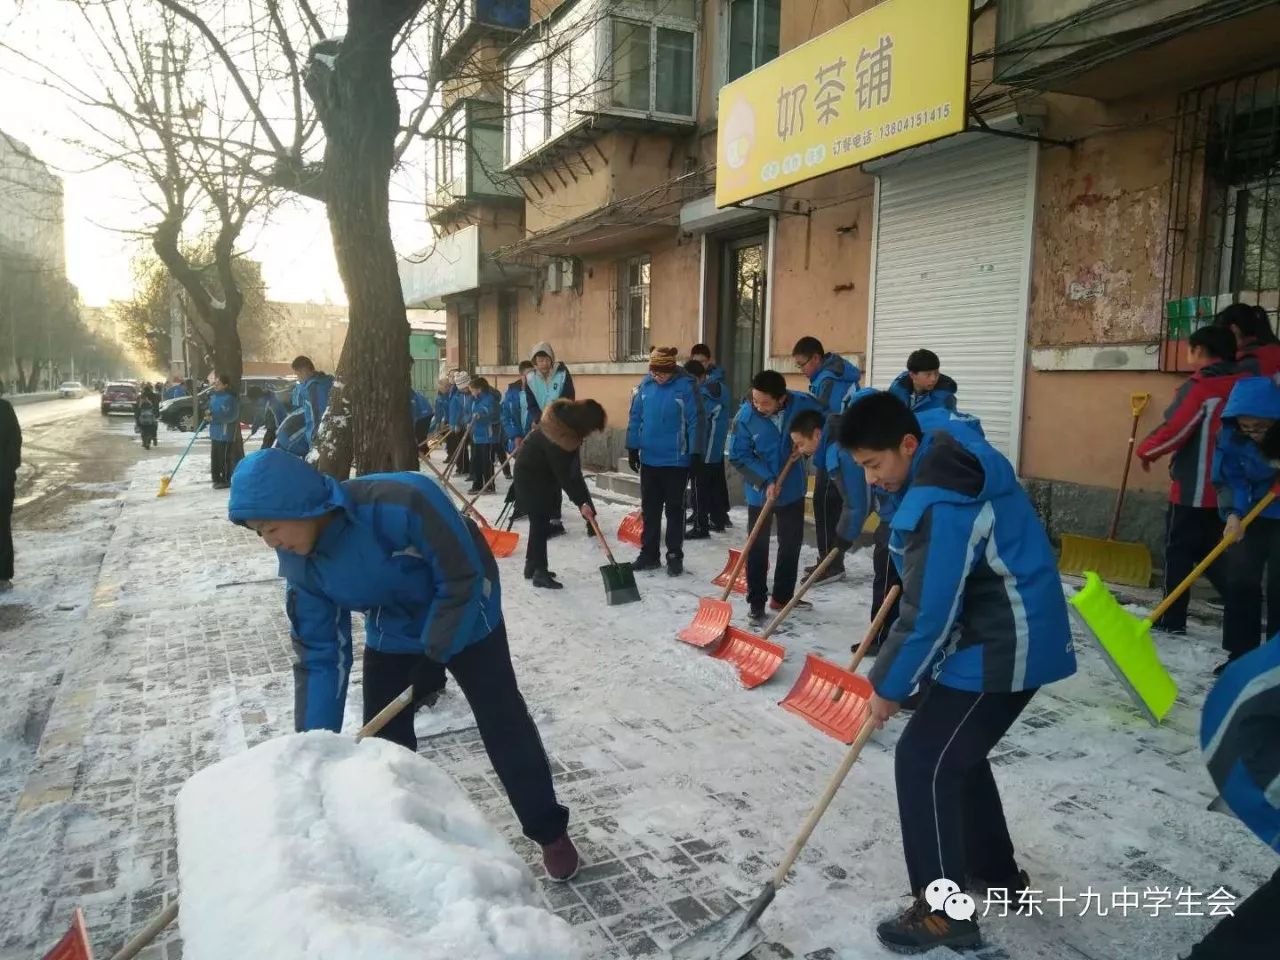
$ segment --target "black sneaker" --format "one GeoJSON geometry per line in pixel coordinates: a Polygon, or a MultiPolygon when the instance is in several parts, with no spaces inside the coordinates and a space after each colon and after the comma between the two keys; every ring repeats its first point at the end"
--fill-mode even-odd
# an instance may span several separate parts
{"type": "Polygon", "coordinates": [[[710,528],[687,528],[683,537],[687,540],[701,540],[710,538],[710,528]]]}
{"type": "MultiPolygon", "coordinates": [[[[828,583],[843,581],[846,577],[846,571],[844,567],[832,565],[812,585],[817,586],[828,583]]],[[[811,575],[811,571],[805,575],[811,575]]]]}
{"type": "Polygon", "coordinates": [[[668,576],[673,577],[677,577],[683,574],[683,563],[682,558],[668,558],[666,567],[668,576]]]}
{"type": "Polygon", "coordinates": [[[723,518],[722,524],[724,528],[732,528],[734,525],[730,518],[727,516],[723,518]]]}
{"type": "Polygon", "coordinates": [[[751,622],[756,624],[763,623],[766,617],[765,604],[754,604],[750,606],[748,618],[751,622]]]}
{"type": "Polygon", "coordinates": [[[565,529],[562,521],[558,520],[552,520],[549,524],[547,535],[548,540],[565,534],[565,529]]]}
{"type": "Polygon", "coordinates": [[[709,524],[709,531],[716,533],[723,533],[725,530],[725,526],[723,523],[713,522],[709,524]]]}
{"type": "Polygon", "coordinates": [[[631,562],[631,569],[634,571],[642,571],[655,570],[662,566],[660,560],[656,557],[648,557],[641,555],[631,562]]]}
{"type": "MultiPolygon", "coordinates": [[[[532,580],[537,572],[537,571],[526,569],[524,572],[524,578],[527,580],[532,580]]],[[[543,572],[552,579],[556,579],[558,575],[554,572],[548,570],[543,572]]]]}
{"type": "Polygon", "coordinates": [[[532,578],[532,584],[535,588],[539,588],[556,590],[563,589],[563,585],[546,571],[537,571],[532,578]]]}
{"type": "MultiPolygon", "coordinates": [[[[812,603],[802,600],[798,600],[792,608],[792,613],[799,612],[811,611],[813,607],[812,603]]],[[[774,611],[781,611],[789,601],[781,602],[775,598],[771,598],[769,602],[770,609],[774,611]]]]}
{"type": "Polygon", "coordinates": [[[892,952],[903,954],[920,954],[941,946],[957,949],[980,947],[983,942],[975,920],[953,920],[941,911],[933,911],[922,896],[895,919],[880,923],[877,927],[877,935],[881,944],[892,952]]]}

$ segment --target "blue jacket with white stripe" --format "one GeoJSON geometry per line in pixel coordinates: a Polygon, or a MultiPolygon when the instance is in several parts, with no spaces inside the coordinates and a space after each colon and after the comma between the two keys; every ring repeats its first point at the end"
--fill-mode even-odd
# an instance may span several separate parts
{"type": "Polygon", "coordinates": [[[314,445],[316,432],[326,409],[331,391],[335,381],[333,376],[322,372],[318,372],[296,385],[293,394],[293,406],[304,411],[306,437],[309,445],[314,445]]]}
{"type": "Polygon", "coordinates": [[[280,450],[263,450],[246,457],[234,472],[228,510],[232,522],[332,516],[309,555],[303,556],[278,549],[280,575],[286,579],[286,601],[295,651],[304,676],[297,691],[296,728],[340,730],[351,658],[351,612],[365,613],[366,645],[388,653],[423,654],[442,664],[490,634],[502,620],[500,581],[496,563],[475,522],[462,516],[439,485],[417,473],[372,474],[340,483],[280,450]]]}
{"type": "Polygon", "coordinates": [[[472,439],[474,443],[483,445],[497,443],[501,438],[501,396],[496,389],[490,388],[478,396],[472,396],[471,407],[472,439]]]}
{"type": "Polygon", "coordinates": [[[724,460],[729,429],[732,418],[729,405],[728,387],[724,379],[724,370],[712,364],[700,390],[704,414],[706,421],[706,449],[704,459],[706,463],[720,463],[724,460]]]}
{"type": "Polygon", "coordinates": [[[501,417],[503,432],[506,442],[506,448],[509,452],[515,449],[515,441],[526,436],[530,427],[528,404],[525,385],[522,380],[516,380],[509,384],[502,396],[501,417]]]}
{"type": "MultiPolygon", "coordinates": [[[[742,403],[733,425],[729,449],[729,461],[743,475],[746,500],[749,506],[759,507],[765,503],[767,486],[776,480],[792,452],[793,445],[790,433],[790,425],[795,416],[803,410],[820,410],[818,400],[809,394],[788,390],[785,404],[779,412],[769,417],[760,414],[749,400],[742,403]]],[[[780,490],[777,506],[785,506],[803,498],[806,491],[806,468],[801,462],[792,466],[780,490]]]]}
{"type": "Polygon", "coordinates": [[[228,391],[215,391],[210,394],[208,408],[210,419],[209,434],[211,441],[222,442],[231,442],[239,431],[239,397],[234,392],[228,391]]]}
{"type": "Polygon", "coordinates": [[[1206,699],[1203,708],[1200,738],[1208,769],[1223,798],[1233,813],[1267,845],[1280,854],[1280,633],[1264,645],[1228,665],[1206,699]]]}
{"type": "Polygon", "coordinates": [[[889,552],[903,582],[900,613],[868,678],[883,698],[901,702],[928,671],[943,685],[972,692],[1013,692],[1033,689],[1075,673],[1076,659],[1056,559],[1046,533],[1006,457],[976,436],[958,437],[940,431],[924,434],[890,526],[889,552]]]}
{"type": "Polygon", "coordinates": [[[693,455],[701,456],[705,448],[705,428],[700,391],[694,377],[678,369],[666,383],[660,384],[648,373],[633,392],[626,441],[627,449],[639,449],[642,464],[653,467],[689,467],[693,455]]]}

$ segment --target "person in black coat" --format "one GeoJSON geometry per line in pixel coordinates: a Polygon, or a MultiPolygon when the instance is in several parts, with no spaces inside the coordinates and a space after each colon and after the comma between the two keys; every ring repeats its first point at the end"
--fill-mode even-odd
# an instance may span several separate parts
{"type": "Polygon", "coordinates": [[[581,467],[579,450],[586,437],[605,428],[607,416],[602,406],[594,400],[574,401],[562,399],[552,402],[542,413],[541,420],[525,439],[515,460],[514,479],[516,509],[528,515],[530,525],[526,551],[524,575],[536,588],[559,589],[563,586],[548,569],[547,542],[553,517],[558,513],[562,490],[578,508],[584,519],[590,521],[595,515],[581,467]]]}
{"type": "Polygon", "coordinates": [[[11,529],[11,519],[16,491],[16,473],[21,461],[22,433],[15,413],[9,401],[0,399],[0,592],[11,589],[14,572],[14,551],[11,529]]]}

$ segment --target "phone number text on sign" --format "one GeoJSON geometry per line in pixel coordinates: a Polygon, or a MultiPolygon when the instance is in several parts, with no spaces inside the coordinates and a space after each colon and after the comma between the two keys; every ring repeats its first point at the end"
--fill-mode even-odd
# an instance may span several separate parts
{"type": "Polygon", "coordinates": [[[918,111],[913,114],[880,125],[880,135],[883,140],[906,131],[918,128],[950,118],[952,114],[952,106],[950,101],[929,109],[918,111]]]}

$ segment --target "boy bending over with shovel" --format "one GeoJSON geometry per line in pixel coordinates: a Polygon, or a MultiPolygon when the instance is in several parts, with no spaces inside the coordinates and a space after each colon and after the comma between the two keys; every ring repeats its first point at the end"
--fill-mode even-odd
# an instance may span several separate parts
{"type": "MultiPolygon", "coordinates": [[[[412,684],[415,707],[436,702],[450,671],[469,702],[486,750],[527,836],[542,846],[544,865],[553,881],[566,881],[576,874],[580,858],[566,831],[569,811],[557,802],[547,756],[517,685],[507,641],[497,565],[476,524],[458,513],[440,486],[418,473],[373,474],[340,483],[279,449],[255,452],[241,462],[232,477],[228,519],[255,531],[278,555],[295,653],[295,730],[341,730],[352,655],[351,611],[366,613],[363,669],[364,717],[366,723],[412,684]]],[[[392,719],[377,735],[416,751],[412,708],[392,719]]]]}
{"type": "Polygon", "coordinates": [[[1004,888],[1013,897],[1030,882],[1018,868],[988,755],[1016,720],[1039,687],[1075,673],[1076,663],[1065,603],[1050,543],[1008,460],[974,433],[923,432],[916,418],[897,397],[881,392],[855,401],[843,416],[839,441],[865,471],[868,482],[900,498],[890,526],[890,550],[902,582],[900,613],[868,677],[874,689],[869,709],[878,726],[894,715],[918,682],[931,673],[935,679],[897,741],[895,771],[904,853],[914,902],[901,916],[878,925],[879,941],[896,952],[919,953],[938,946],[971,947],[982,943],[976,922],[933,910],[924,894],[937,880],[948,882],[980,899],[988,888],[1004,888]]]}

